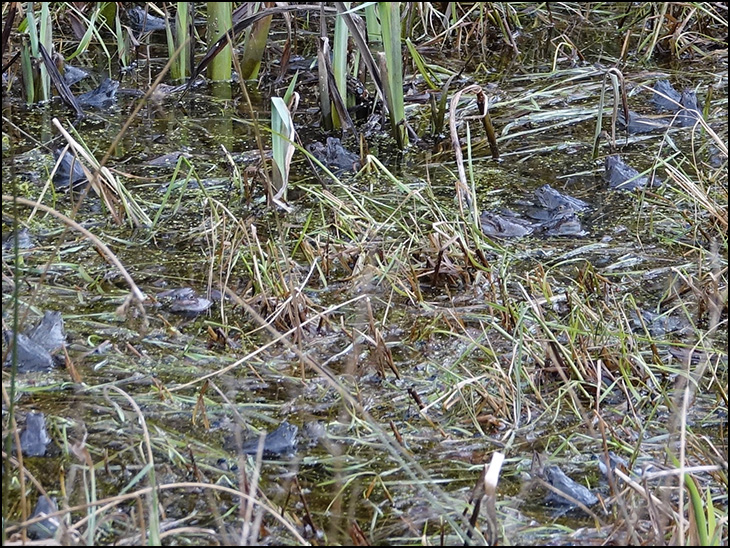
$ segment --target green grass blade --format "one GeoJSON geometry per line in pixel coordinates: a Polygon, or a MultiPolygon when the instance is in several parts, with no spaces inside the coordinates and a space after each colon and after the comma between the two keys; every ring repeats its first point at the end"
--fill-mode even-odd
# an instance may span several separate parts
{"type": "Polygon", "coordinates": [[[380,2],[378,6],[381,19],[385,60],[385,67],[388,75],[383,74],[386,94],[390,116],[392,133],[401,149],[408,145],[408,138],[405,126],[405,112],[403,90],[403,72],[401,40],[400,8],[398,2],[380,2]]]}
{"type": "Polygon", "coordinates": [[[272,150],[274,167],[273,171],[274,185],[277,192],[273,199],[285,202],[290,164],[294,151],[293,141],[295,132],[292,117],[287,105],[281,97],[273,97],[271,101],[272,107],[271,118],[272,140],[272,150]]]}

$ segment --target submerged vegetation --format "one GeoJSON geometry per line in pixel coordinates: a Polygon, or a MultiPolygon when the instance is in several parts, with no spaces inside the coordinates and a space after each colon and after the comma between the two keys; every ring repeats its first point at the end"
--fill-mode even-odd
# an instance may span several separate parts
{"type": "Polygon", "coordinates": [[[477,544],[662,544],[727,545],[727,254],[727,7],[718,3],[266,3],[8,3],[3,8],[3,541],[73,544],[477,544]]]}

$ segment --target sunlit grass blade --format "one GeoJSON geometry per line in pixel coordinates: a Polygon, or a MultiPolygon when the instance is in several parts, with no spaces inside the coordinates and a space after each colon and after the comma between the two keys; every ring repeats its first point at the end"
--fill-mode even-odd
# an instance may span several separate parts
{"type": "MultiPolygon", "coordinates": [[[[207,14],[208,42],[209,46],[225,36],[232,26],[232,4],[225,2],[207,2],[207,14]]],[[[222,49],[210,62],[208,69],[208,76],[211,81],[223,81],[227,82],[231,80],[232,72],[232,44],[226,44],[222,49]]]]}
{"type": "Polygon", "coordinates": [[[372,46],[377,48],[382,46],[382,34],[380,25],[380,21],[379,21],[375,2],[369,2],[365,7],[365,16],[367,32],[367,37],[368,41],[372,46]]]}
{"type": "Polygon", "coordinates": [[[130,40],[122,25],[120,14],[117,8],[114,20],[115,27],[115,37],[119,59],[122,66],[128,66],[130,61],[130,40]]]}
{"type": "MultiPolygon", "coordinates": [[[[400,13],[400,4],[396,2],[380,2],[378,6],[382,26],[383,42],[385,61],[384,65],[387,70],[387,75],[383,75],[392,133],[400,148],[406,147],[409,141],[405,123],[405,110],[403,88],[403,72],[400,13]]],[[[384,68],[381,64],[381,73],[384,68]]]]}
{"type": "MultiPolygon", "coordinates": [[[[377,92],[382,99],[386,102],[386,93],[383,87],[383,80],[381,74],[380,68],[371,49],[368,45],[368,42],[355,21],[352,15],[342,2],[335,2],[339,17],[345,21],[356,47],[360,54],[363,61],[371,76],[377,92]]],[[[365,8],[373,7],[369,3],[365,8]]]]}
{"type": "Polygon", "coordinates": [[[180,81],[185,79],[192,71],[193,53],[194,51],[192,38],[193,28],[193,15],[192,8],[193,4],[189,2],[177,2],[177,9],[173,24],[167,16],[166,18],[166,35],[168,47],[168,57],[173,58],[176,51],[183,44],[188,44],[188,47],[181,49],[170,69],[170,74],[172,79],[180,81]]]}
{"type": "Polygon", "coordinates": [[[440,83],[436,74],[426,65],[425,61],[416,48],[411,40],[407,37],[406,44],[410,54],[425,82],[430,89],[438,89],[440,83]]]}
{"type": "MultiPolygon", "coordinates": [[[[39,44],[46,48],[46,51],[50,52],[54,50],[52,35],[53,24],[49,7],[50,2],[42,2],[41,6],[40,27],[39,44]]],[[[41,65],[40,69],[41,87],[41,92],[40,100],[48,100],[52,98],[50,76],[45,66],[41,65]]],[[[38,51],[37,57],[40,55],[38,51]]]]}
{"type": "Polygon", "coordinates": [[[273,166],[273,182],[276,193],[273,199],[278,204],[285,207],[290,165],[295,148],[293,143],[295,136],[294,126],[290,111],[282,98],[274,97],[270,100],[272,105],[271,114],[273,166]]]}
{"type": "MultiPolygon", "coordinates": [[[[97,6],[92,12],[90,18],[88,19],[86,31],[79,42],[76,48],[71,54],[67,56],[66,60],[70,61],[88,49],[94,35],[98,33],[97,24],[97,20],[101,12],[97,6]]],[[[126,58],[123,54],[124,50],[120,51],[120,59],[122,63],[126,63],[126,58]]],[[[82,15],[75,12],[78,17],[82,17],[82,15]]],[[[116,39],[120,39],[118,35],[116,39]]]]}
{"type": "MultiPolygon", "coordinates": [[[[333,39],[332,71],[337,89],[346,106],[350,106],[347,96],[347,69],[348,47],[348,29],[342,15],[337,15],[335,19],[334,40],[333,39]]],[[[340,118],[335,107],[333,118],[333,123],[335,127],[341,127],[340,118]]],[[[349,9],[349,4],[347,1],[344,6],[349,9]]]]}

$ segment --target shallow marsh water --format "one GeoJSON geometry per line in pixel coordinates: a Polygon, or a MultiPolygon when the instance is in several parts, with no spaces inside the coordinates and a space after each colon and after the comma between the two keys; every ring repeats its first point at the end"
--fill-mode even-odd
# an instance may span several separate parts
{"type": "MultiPolygon", "coordinates": [[[[486,262],[474,270],[451,237],[465,229],[453,200],[455,170],[452,153],[392,155],[389,141],[374,141],[370,149],[404,185],[401,190],[375,172],[320,185],[299,151],[289,198],[293,214],[271,213],[264,204],[252,127],[242,101],[215,99],[199,89],[180,106],[166,99],[145,108],[108,161],[153,218],[170,190],[156,229],[113,227],[95,196],[87,197],[77,219],[110,245],[147,297],[144,317],[117,314],[129,293],[124,281],[88,241],[46,219],[30,224],[37,246],[22,250],[20,305],[32,317],[60,309],[66,322],[68,354],[82,382],[73,383],[66,369],[20,376],[18,411],[42,410],[50,420],[49,435],[67,458],[26,459],[48,491],[59,492],[61,472],[77,478],[66,487],[73,502],[82,500],[84,470],[77,458],[85,449],[96,466],[97,500],[123,491],[145,465],[138,448],[144,435],[134,409],[114,387],[131,395],[145,417],[160,484],[191,480],[235,486],[250,465],[236,448],[286,419],[300,429],[296,451],[263,463],[260,496],[285,511],[305,535],[312,533],[303,521],[305,499],[320,539],[347,544],[353,519],[374,543],[418,543],[422,532],[438,543],[446,517],[458,521],[482,467],[497,449],[507,455],[499,485],[498,514],[505,543],[603,542],[595,520],[578,512],[556,515],[531,469],[535,453],[548,454],[569,476],[608,499],[611,493],[592,456],[603,454],[600,432],[608,428],[611,447],[636,462],[666,465],[665,449],[676,441],[674,387],[685,368],[668,347],[696,344],[685,325],[707,322],[698,299],[660,308],[680,322],[654,335],[615,312],[654,310],[702,271],[726,268],[727,257],[695,252],[697,232],[676,213],[686,199],[671,185],[644,193],[613,193],[602,179],[602,160],[591,159],[596,100],[603,70],[592,66],[502,79],[492,113],[501,138],[502,161],[492,162],[484,148],[474,150],[473,177],[479,209],[519,208],[545,183],[592,205],[582,217],[588,234],[581,238],[531,238],[467,243],[474,259],[479,248],[486,262]],[[271,339],[230,295],[217,300],[207,313],[195,316],[175,315],[157,295],[166,289],[188,286],[214,301],[210,290],[225,288],[248,301],[281,332],[306,320],[293,344],[327,368],[375,421],[380,430],[353,409],[325,379],[306,369],[292,348],[277,344],[253,354],[271,339]],[[149,167],[149,162],[169,152],[184,152],[180,173],[194,167],[194,179],[177,189],[170,187],[173,167],[149,167]],[[257,269],[278,274],[271,287],[256,287],[257,269]],[[566,95],[549,89],[568,79],[579,82],[566,95]],[[230,151],[242,176],[236,179],[220,145],[230,151]],[[585,377],[597,361],[604,377],[599,381],[585,377]],[[599,391],[601,416],[591,417],[599,391]],[[399,373],[388,369],[386,346],[399,373]],[[220,328],[230,342],[223,344],[215,331],[220,328]],[[293,312],[282,305],[297,296],[293,312]],[[642,378],[623,385],[622,375],[642,378]]],[[[169,520],[187,518],[201,526],[235,523],[235,516],[220,518],[238,502],[228,494],[218,500],[171,491],[160,495],[169,520]]],[[[22,140],[3,160],[3,184],[13,179],[23,195],[37,197],[51,162],[22,140]]],[[[721,447],[728,411],[715,394],[698,391],[685,420],[721,447]]],[[[100,157],[133,105],[122,97],[116,107],[90,116],[78,129],[100,157]]],[[[720,134],[727,130],[727,79],[717,83],[699,71],[692,83],[716,88],[708,122],[720,134]]],[[[48,133],[51,105],[28,112],[4,102],[5,116],[30,133],[48,133]]],[[[619,141],[639,172],[648,168],[661,135],[619,141]]],[[[710,369],[727,378],[726,322],[704,345],[710,369]]],[[[114,518],[99,528],[101,540],[131,536],[134,526],[114,518]]],[[[691,127],[668,133],[679,154],[692,155],[691,127]]],[[[285,529],[269,520],[264,543],[295,542],[285,529]]],[[[3,280],[3,312],[8,322],[12,284],[3,280]]],[[[607,513],[594,509],[604,524],[613,524],[619,511],[609,504],[607,513]]],[[[664,76],[626,73],[627,81],[644,82],[664,76]]],[[[70,196],[59,193],[56,208],[70,210],[70,196]]],[[[305,128],[316,116],[305,108],[298,123],[305,128]]],[[[4,270],[11,272],[12,251],[3,251],[4,270]]],[[[464,542],[447,529],[445,543],[464,542]]],[[[631,101],[649,102],[638,94],[631,101]]]]}

